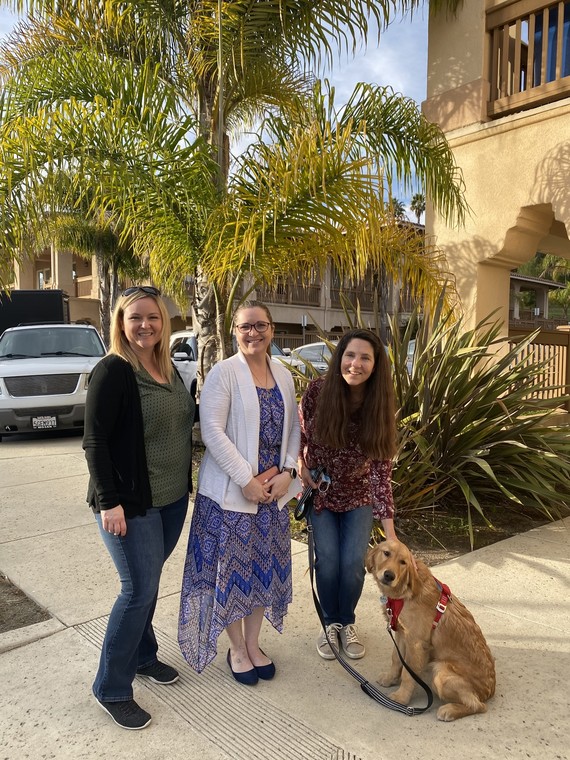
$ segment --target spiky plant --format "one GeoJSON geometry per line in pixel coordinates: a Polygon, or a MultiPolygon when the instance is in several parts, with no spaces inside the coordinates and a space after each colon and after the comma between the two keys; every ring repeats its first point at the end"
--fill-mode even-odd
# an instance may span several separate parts
{"type": "Polygon", "coordinates": [[[481,322],[475,329],[466,331],[461,320],[455,321],[440,308],[432,316],[420,320],[414,313],[402,338],[395,329],[392,352],[400,438],[394,473],[394,494],[399,513],[404,515],[452,501],[456,508],[464,505],[471,545],[474,541],[473,517],[476,512],[489,524],[485,508],[501,505],[517,509],[536,510],[551,520],[570,511],[570,438],[565,430],[552,425],[552,413],[565,400],[559,388],[546,388],[543,382],[548,361],[536,361],[526,358],[534,333],[514,344],[501,335],[500,325],[490,318],[481,322]],[[415,332],[414,361],[410,371],[407,346],[415,332]],[[544,390],[558,390],[557,398],[541,399],[544,390]]]}

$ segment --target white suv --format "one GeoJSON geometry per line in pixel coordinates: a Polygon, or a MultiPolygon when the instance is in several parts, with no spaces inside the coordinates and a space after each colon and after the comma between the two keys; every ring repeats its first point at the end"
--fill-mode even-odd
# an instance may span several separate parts
{"type": "Polygon", "coordinates": [[[197,357],[197,338],[193,332],[184,330],[172,333],[170,340],[170,350],[171,358],[183,381],[187,389],[195,399],[196,394],[197,376],[197,370],[198,366],[197,357]]]}
{"type": "Polygon", "coordinates": [[[96,328],[86,325],[60,324],[20,326],[6,329],[0,338],[0,439],[8,434],[79,428],[83,427],[87,386],[90,372],[105,354],[105,346],[96,328]]]}

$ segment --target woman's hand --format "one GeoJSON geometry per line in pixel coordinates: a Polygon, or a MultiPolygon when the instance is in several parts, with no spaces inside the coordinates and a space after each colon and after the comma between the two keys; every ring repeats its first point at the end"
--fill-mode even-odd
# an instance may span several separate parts
{"type": "Polygon", "coordinates": [[[119,506],[106,510],[101,510],[101,518],[103,530],[117,536],[125,536],[127,532],[127,526],[123,508],[120,504],[119,506]]]}
{"type": "Polygon", "coordinates": [[[271,500],[270,497],[269,481],[263,485],[253,476],[247,485],[242,488],[242,493],[247,500],[256,503],[265,503],[271,500]]]}
{"type": "Polygon", "coordinates": [[[287,472],[281,472],[273,477],[267,484],[270,491],[270,495],[267,502],[269,502],[277,500],[285,496],[291,484],[291,475],[287,472]]]}
{"type": "Polygon", "coordinates": [[[305,463],[299,460],[299,475],[301,479],[302,483],[304,487],[311,486],[311,488],[315,489],[318,487],[318,483],[313,480],[310,469],[306,465],[305,463]]]}

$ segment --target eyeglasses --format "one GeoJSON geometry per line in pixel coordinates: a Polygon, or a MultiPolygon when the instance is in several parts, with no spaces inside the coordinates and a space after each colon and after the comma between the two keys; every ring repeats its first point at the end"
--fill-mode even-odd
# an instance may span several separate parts
{"type": "Polygon", "coordinates": [[[137,292],[142,292],[149,295],[156,296],[161,296],[160,290],[153,286],[134,286],[130,287],[123,291],[122,296],[128,296],[133,294],[137,292]]]}
{"type": "Polygon", "coordinates": [[[263,333],[267,331],[270,326],[270,322],[259,321],[253,324],[249,323],[244,323],[236,325],[236,329],[242,334],[248,334],[253,328],[259,333],[263,333]]]}

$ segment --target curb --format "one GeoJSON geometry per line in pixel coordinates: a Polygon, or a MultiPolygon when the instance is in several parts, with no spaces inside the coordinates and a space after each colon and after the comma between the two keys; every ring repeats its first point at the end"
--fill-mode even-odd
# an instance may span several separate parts
{"type": "Polygon", "coordinates": [[[52,635],[66,628],[66,626],[54,617],[49,620],[45,621],[28,626],[16,629],[0,634],[0,654],[21,647],[52,635]]]}

